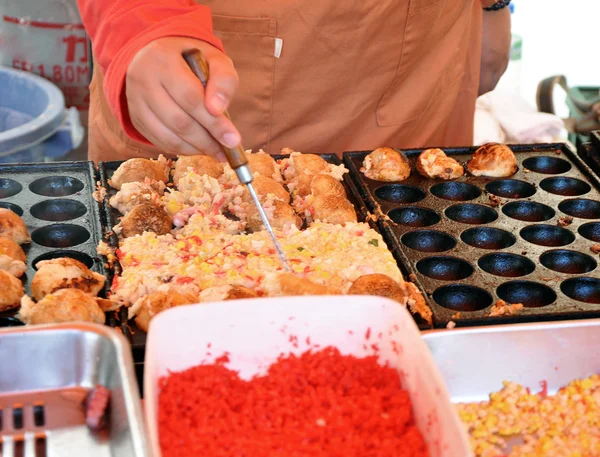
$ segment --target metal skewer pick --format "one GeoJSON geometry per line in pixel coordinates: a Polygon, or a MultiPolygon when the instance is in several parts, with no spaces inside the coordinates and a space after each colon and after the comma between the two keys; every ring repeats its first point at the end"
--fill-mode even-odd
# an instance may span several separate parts
{"type": "MultiPolygon", "coordinates": [[[[287,271],[292,271],[288,263],[284,253],[278,241],[252,184],[253,178],[244,149],[241,144],[234,148],[229,148],[221,144],[221,147],[227,159],[229,164],[236,173],[239,180],[242,184],[246,185],[254,203],[258,210],[263,223],[271,238],[275,246],[277,252],[284,266],[287,271]]],[[[194,74],[198,77],[202,84],[206,87],[209,76],[209,70],[208,65],[201,51],[197,49],[194,49],[183,52],[183,57],[186,61],[194,74]]],[[[224,115],[231,120],[227,110],[224,115]]]]}

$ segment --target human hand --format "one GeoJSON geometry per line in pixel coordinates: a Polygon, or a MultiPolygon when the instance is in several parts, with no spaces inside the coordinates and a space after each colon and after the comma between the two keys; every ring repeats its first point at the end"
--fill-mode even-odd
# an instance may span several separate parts
{"type": "Polygon", "coordinates": [[[479,96],[493,90],[504,73],[509,63],[511,43],[511,19],[509,7],[498,11],[483,11],[482,48],[481,65],[479,89],[479,96]]]}
{"type": "Polygon", "coordinates": [[[126,96],[129,115],[133,125],[148,141],[168,153],[185,155],[206,154],[224,160],[219,143],[231,148],[236,147],[241,141],[240,134],[231,122],[223,114],[235,94],[239,83],[238,76],[230,59],[218,49],[203,41],[181,37],[167,37],[153,41],[140,50],[135,56],[129,66],[126,74],[126,96]],[[210,77],[205,91],[201,82],[192,72],[182,56],[183,51],[198,48],[204,55],[210,67],[210,77]]]}

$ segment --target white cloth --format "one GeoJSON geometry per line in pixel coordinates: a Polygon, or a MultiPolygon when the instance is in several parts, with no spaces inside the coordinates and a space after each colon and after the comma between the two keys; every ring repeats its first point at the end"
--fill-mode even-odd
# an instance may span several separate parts
{"type": "Polygon", "coordinates": [[[511,143],[548,143],[563,139],[565,135],[564,123],[560,117],[551,114],[538,112],[519,95],[506,89],[497,89],[478,98],[476,105],[474,137],[474,145],[480,145],[488,142],[511,143]]]}

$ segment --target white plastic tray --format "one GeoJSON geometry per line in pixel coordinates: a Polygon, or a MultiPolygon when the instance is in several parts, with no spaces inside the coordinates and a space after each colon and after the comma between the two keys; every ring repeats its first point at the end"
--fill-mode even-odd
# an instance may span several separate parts
{"type": "Polygon", "coordinates": [[[149,331],[145,364],[144,383],[146,408],[145,412],[153,456],[160,457],[157,423],[158,380],[169,371],[180,371],[203,363],[210,363],[225,352],[230,352],[229,368],[239,371],[242,377],[247,379],[262,372],[282,354],[294,353],[299,354],[309,349],[306,339],[310,338],[311,345],[335,346],[344,354],[360,356],[372,355],[371,343],[378,343],[381,362],[397,368],[403,385],[410,393],[417,424],[424,435],[431,457],[465,457],[471,455],[466,434],[451,403],[446,389],[430,355],[409,312],[395,302],[378,297],[354,296],[328,296],[324,297],[295,297],[242,300],[180,307],[163,312],[153,320],[149,331]],[[297,336],[297,348],[290,341],[290,335],[297,336]],[[370,328],[370,339],[365,341],[366,334],[370,328]]]}
{"type": "Polygon", "coordinates": [[[488,400],[490,393],[500,390],[504,380],[516,382],[536,392],[541,390],[540,382],[546,382],[548,394],[552,394],[575,379],[585,378],[600,372],[600,319],[574,321],[518,324],[491,326],[465,329],[427,331],[423,338],[430,350],[445,381],[453,402],[471,402],[488,400]]]}

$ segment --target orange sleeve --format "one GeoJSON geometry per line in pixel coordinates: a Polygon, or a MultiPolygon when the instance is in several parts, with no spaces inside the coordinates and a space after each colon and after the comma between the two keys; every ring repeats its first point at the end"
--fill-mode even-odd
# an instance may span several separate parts
{"type": "Polygon", "coordinates": [[[138,141],[149,143],[133,126],[129,117],[125,95],[125,76],[129,64],[137,52],[150,42],[159,38],[170,36],[181,36],[203,40],[223,51],[222,43],[213,35],[211,11],[208,7],[196,4],[191,0],[77,0],[82,20],[91,39],[96,62],[100,67],[104,76],[104,91],[108,102],[114,114],[129,137],[138,141]]]}

